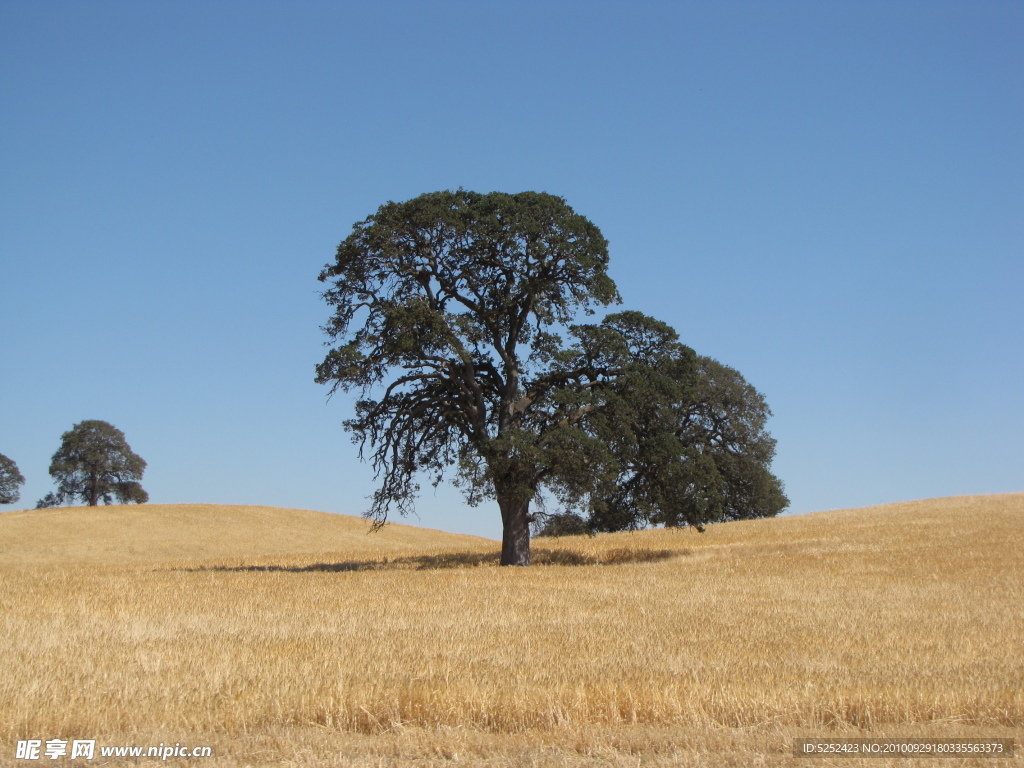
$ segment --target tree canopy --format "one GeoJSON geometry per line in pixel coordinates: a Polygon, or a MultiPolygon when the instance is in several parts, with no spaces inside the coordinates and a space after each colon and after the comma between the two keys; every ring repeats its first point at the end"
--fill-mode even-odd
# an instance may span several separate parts
{"type": "Polygon", "coordinates": [[[105,504],[112,504],[115,499],[122,504],[147,502],[149,497],[140,483],[147,463],[131,450],[122,431],[105,421],[87,420],[79,423],[62,435],[61,445],[52,458],[49,472],[57,484],[57,490],[38,502],[37,507],[56,506],[81,500],[85,505],[96,506],[101,501],[105,504]]]}
{"type": "MultiPolygon", "coordinates": [[[[330,349],[317,368],[316,380],[335,390],[360,392],[354,417],[344,422],[381,481],[367,515],[382,523],[392,507],[403,513],[411,510],[421,474],[438,483],[450,467],[471,504],[495,498],[503,520],[502,565],[529,565],[531,503],[545,501],[565,510],[582,510],[606,528],[631,522],[697,525],[734,515],[776,514],[786,503],[776,479],[777,497],[765,499],[751,464],[729,463],[728,432],[714,427],[724,419],[747,418],[756,433],[764,425],[723,395],[731,387],[743,387],[721,365],[697,356],[668,325],[635,311],[613,313],[597,323],[578,323],[579,318],[620,300],[608,270],[608,247],[598,228],[559,198],[545,193],[483,194],[460,190],[427,194],[403,203],[389,202],[356,226],[319,277],[329,286],[322,295],[334,312],[325,328],[330,349]],[[749,476],[747,496],[720,488],[725,476],[749,476]],[[703,393],[723,400],[699,407],[703,393]]],[[[749,460],[765,469],[775,443],[751,441],[771,449],[749,460]]],[[[729,429],[746,435],[739,422],[729,429]]]]}
{"type": "Polygon", "coordinates": [[[15,462],[3,454],[0,454],[0,504],[15,504],[20,498],[20,487],[25,481],[15,462]]]}
{"type": "Polygon", "coordinates": [[[654,523],[669,526],[691,525],[701,529],[705,523],[773,516],[789,505],[780,481],[768,470],[775,453],[775,441],[764,428],[771,413],[763,397],[737,371],[708,357],[696,357],[695,387],[679,392],[675,400],[661,405],[663,422],[657,427],[661,439],[641,439],[609,495],[590,505],[586,515],[566,510],[542,517],[537,528],[542,535],[564,535],[638,529],[654,523]]]}

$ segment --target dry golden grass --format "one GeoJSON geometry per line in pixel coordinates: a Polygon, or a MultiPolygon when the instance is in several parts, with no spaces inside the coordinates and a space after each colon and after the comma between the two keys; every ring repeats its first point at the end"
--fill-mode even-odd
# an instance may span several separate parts
{"type": "MultiPolygon", "coordinates": [[[[204,743],[215,747],[217,765],[665,765],[805,765],[791,754],[793,738],[805,736],[1015,736],[1019,756],[1024,741],[1024,494],[935,500],[713,526],[703,535],[689,530],[534,540],[536,568],[498,569],[496,542],[397,525],[367,536],[365,521],[320,513],[243,507],[154,506],[9,512],[0,518],[0,763],[13,754],[13,741],[28,738],[100,738],[102,743],[204,743]]],[[[944,760],[942,765],[981,765],[985,761],[944,760]]]]}
{"type": "Polygon", "coordinates": [[[145,565],[259,560],[260,558],[333,555],[361,559],[467,548],[489,541],[481,538],[392,523],[370,536],[370,525],[364,518],[312,511],[269,507],[198,504],[160,505],[142,505],[59,508],[10,512],[0,515],[0,566],[145,565]]]}

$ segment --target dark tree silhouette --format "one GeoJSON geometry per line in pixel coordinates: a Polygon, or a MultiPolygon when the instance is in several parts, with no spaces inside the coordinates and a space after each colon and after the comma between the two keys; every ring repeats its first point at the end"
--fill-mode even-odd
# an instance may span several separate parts
{"type": "Polygon", "coordinates": [[[547,495],[563,508],[698,526],[721,512],[721,505],[701,504],[708,467],[698,448],[689,444],[679,404],[695,402],[700,382],[698,358],[667,325],[637,312],[617,312],[597,324],[573,324],[579,316],[620,299],[607,270],[607,243],[596,226],[572,210],[563,199],[543,193],[481,194],[462,190],[427,194],[404,203],[388,203],[356,226],[319,277],[330,286],[322,295],[334,312],[326,328],[331,349],[317,368],[316,380],[336,390],[361,392],[354,417],[345,423],[381,480],[367,515],[382,523],[393,506],[403,514],[411,510],[421,472],[437,483],[452,465],[470,504],[496,498],[503,522],[502,565],[529,565],[531,504],[547,495]]]}
{"type": "Polygon", "coordinates": [[[705,523],[773,516],[789,505],[780,480],[769,471],[777,443],[764,428],[771,413],[763,397],[736,370],[707,357],[698,357],[695,386],[682,392],[675,401],[658,405],[666,422],[660,426],[661,439],[642,439],[626,462],[611,494],[590,504],[588,517],[568,511],[543,516],[536,527],[541,535],[567,535],[637,529],[653,524],[669,526],[692,525],[701,530],[705,523]]]}
{"type": "Polygon", "coordinates": [[[25,480],[14,461],[4,455],[0,454],[0,504],[14,504],[20,499],[20,487],[25,480]]]}
{"type": "Polygon", "coordinates": [[[115,499],[122,504],[148,502],[148,495],[140,483],[147,463],[132,451],[126,440],[123,432],[105,421],[87,420],[75,425],[71,430],[63,434],[60,448],[53,456],[49,471],[57,484],[57,492],[49,494],[37,503],[37,507],[50,507],[73,502],[77,499],[90,506],[113,503],[115,499]]]}

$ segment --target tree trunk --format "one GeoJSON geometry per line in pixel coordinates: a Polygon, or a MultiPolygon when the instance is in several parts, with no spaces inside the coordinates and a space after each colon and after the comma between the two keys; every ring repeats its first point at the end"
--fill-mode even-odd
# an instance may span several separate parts
{"type": "Polygon", "coordinates": [[[500,565],[529,566],[531,561],[530,544],[530,532],[529,527],[531,520],[529,513],[530,497],[510,497],[499,494],[498,501],[503,523],[503,532],[502,551],[500,565]]]}
{"type": "Polygon", "coordinates": [[[91,482],[89,488],[89,506],[97,506],[99,499],[99,478],[94,474],[90,478],[91,482]]]}

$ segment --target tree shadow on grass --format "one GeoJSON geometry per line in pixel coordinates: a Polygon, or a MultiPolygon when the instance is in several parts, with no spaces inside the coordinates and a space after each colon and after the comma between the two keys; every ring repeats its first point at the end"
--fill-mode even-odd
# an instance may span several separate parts
{"type": "MultiPolygon", "coordinates": [[[[303,565],[271,565],[208,566],[184,569],[190,571],[230,571],[234,572],[273,571],[298,573],[305,572],[334,572],[400,570],[432,570],[499,566],[500,553],[466,553],[454,552],[449,553],[358,561],[322,562],[303,565]]],[[[532,564],[538,566],[567,566],[612,565],[661,561],[690,554],[690,550],[646,550],[616,549],[593,553],[578,552],[570,550],[556,550],[534,549],[532,556],[532,564]]]]}

